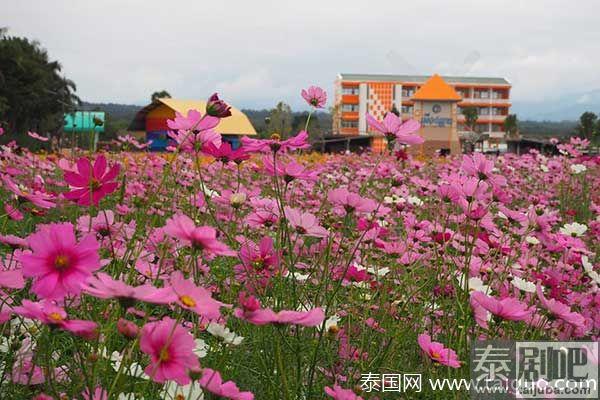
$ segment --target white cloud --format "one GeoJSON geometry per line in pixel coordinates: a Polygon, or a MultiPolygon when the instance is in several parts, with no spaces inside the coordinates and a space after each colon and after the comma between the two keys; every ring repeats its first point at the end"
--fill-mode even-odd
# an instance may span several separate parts
{"type": "Polygon", "coordinates": [[[322,85],[329,93],[337,72],[390,73],[434,73],[504,76],[513,83],[513,100],[529,100],[600,88],[600,53],[596,50],[600,37],[600,27],[597,23],[597,0],[581,0],[574,4],[565,0],[497,0],[493,3],[469,0],[404,2],[393,0],[376,0],[353,2],[339,0],[319,1],[231,0],[226,2],[170,0],[75,2],[67,0],[40,1],[22,0],[1,5],[3,18],[11,33],[38,39],[54,59],[61,60],[66,74],[78,84],[79,95],[86,100],[143,103],[153,91],[164,89],[179,97],[190,98],[206,97],[218,89],[238,107],[268,107],[283,99],[296,107],[303,106],[298,91],[311,84],[322,85]]]}

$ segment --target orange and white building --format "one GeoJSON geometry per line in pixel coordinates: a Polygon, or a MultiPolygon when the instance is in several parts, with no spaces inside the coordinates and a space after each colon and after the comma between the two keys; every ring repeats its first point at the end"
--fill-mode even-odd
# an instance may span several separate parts
{"type": "MultiPolygon", "coordinates": [[[[335,84],[335,100],[336,110],[333,123],[333,133],[340,135],[370,135],[374,133],[368,126],[366,120],[366,112],[381,120],[395,106],[404,120],[411,118],[420,119],[424,117],[422,105],[423,95],[415,97],[423,85],[433,77],[421,75],[391,75],[347,74],[339,74],[335,84]]],[[[488,135],[491,143],[501,143],[504,138],[504,121],[510,110],[510,93],[511,85],[505,78],[441,76],[435,75],[436,81],[427,88],[427,101],[439,101],[441,105],[448,102],[453,104],[448,110],[453,113],[454,129],[459,138],[469,131],[465,126],[462,111],[464,107],[476,106],[479,116],[475,128],[476,132],[488,135]],[[452,88],[451,98],[445,99],[449,94],[446,85],[452,88]]],[[[379,141],[372,142],[375,150],[382,146],[379,141]]]]}

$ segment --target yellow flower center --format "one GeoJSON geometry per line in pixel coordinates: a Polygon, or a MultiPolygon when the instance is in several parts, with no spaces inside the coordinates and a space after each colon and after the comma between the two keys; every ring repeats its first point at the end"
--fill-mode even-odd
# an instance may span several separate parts
{"type": "Polygon", "coordinates": [[[195,307],[196,305],[196,303],[193,298],[187,295],[183,295],[179,298],[181,302],[181,303],[188,307],[195,307]]]}
{"type": "Polygon", "coordinates": [[[97,179],[93,178],[90,181],[90,185],[89,185],[91,190],[94,191],[99,189],[101,185],[99,181],[97,179]]]}
{"type": "Polygon", "coordinates": [[[441,357],[441,355],[437,352],[432,352],[432,354],[431,355],[433,359],[440,359],[441,357]]]}
{"type": "Polygon", "coordinates": [[[185,396],[182,394],[178,394],[175,396],[175,400],[185,400],[185,396]]]}
{"type": "Polygon", "coordinates": [[[63,320],[64,319],[62,315],[60,313],[56,312],[53,312],[48,315],[48,317],[49,319],[55,322],[59,322],[63,320]]]}
{"type": "Polygon", "coordinates": [[[271,139],[274,140],[278,141],[282,138],[281,137],[278,133],[274,133],[271,135],[271,139]]]}
{"type": "Polygon", "coordinates": [[[159,355],[159,359],[161,362],[165,362],[169,360],[170,358],[170,356],[167,348],[162,348],[159,355]]]}
{"type": "Polygon", "coordinates": [[[54,263],[56,268],[61,269],[66,269],[69,265],[69,260],[68,256],[61,254],[57,256],[56,255],[55,261],[54,263]]]}

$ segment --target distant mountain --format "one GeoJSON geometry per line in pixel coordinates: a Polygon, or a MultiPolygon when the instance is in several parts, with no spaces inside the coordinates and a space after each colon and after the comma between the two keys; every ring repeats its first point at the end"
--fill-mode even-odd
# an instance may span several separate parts
{"type": "Polygon", "coordinates": [[[589,111],[600,114],[600,89],[591,91],[567,94],[554,98],[549,98],[539,101],[514,101],[510,111],[517,114],[520,120],[553,121],[564,121],[566,120],[577,121],[583,112],[589,111]]]}
{"type": "Polygon", "coordinates": [[[137,105],[120,104],[116,103],[100,103],[82,102],[82,109],[85,111],[104,111],[108,116],[108,118],[115,119],[126,119],[129,121],[133,119],[135,115],[142,107],[137,105]]]}

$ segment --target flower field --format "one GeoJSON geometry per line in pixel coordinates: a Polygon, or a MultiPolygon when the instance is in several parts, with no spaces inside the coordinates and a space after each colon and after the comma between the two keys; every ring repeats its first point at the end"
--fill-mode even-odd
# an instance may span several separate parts
{"type": "MultiPolygon", "coordinates": [[[[468,392],[434,392],[426,389],[409,397],[368,389],[364,374],[420,373],[429,378],[468,378],[470,346],[476,339],[493,338],[540,340],[598,340],[600,325],[600,280],[598,260],[600,225],[600,159],[582,155],[588,142],[577,139],[558,145],[561,155],[547,156],[537,153],[488,157],[477,153],[425,161],[409,156],[402,146],[420,144],[414,121],[404,124],[389,113],[384,121],[368,120],[372,127],[399,144],[386,153],[322,155],[311,153],[306,131],[287,139],[243,139],[242,147],[234,150],[213,130],[228,113],[227,105],[214,96],[206,110],[196,110],[169,122],[176,145],[166,154],[126,150],[139,143],[127,138],[120,152],[39,155],[11,144],[1,148],[0,229],[0,337],[1,397],[13,399],[240,399],[307,399],[468,398],[468,392]]],[[[322,107],[327,95],[312,87],[302,94],[312,107],[322,107]]]]}

